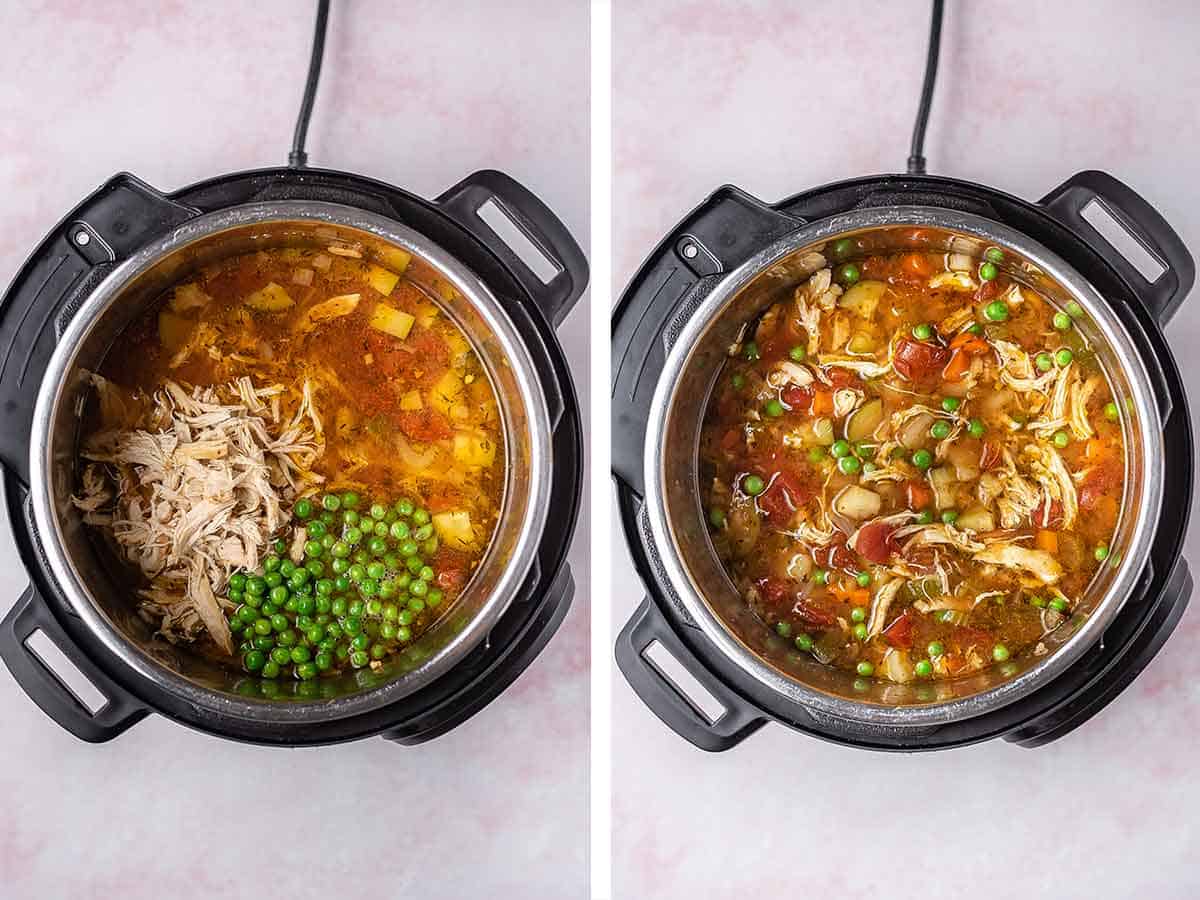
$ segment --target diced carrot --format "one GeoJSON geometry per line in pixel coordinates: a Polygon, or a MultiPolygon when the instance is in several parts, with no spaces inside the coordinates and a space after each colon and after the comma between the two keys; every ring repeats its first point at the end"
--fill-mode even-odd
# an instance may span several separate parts
{"type": "Polygon", "coordinates": [[[964,331],[953,338],[948,346],[953,350],[959,349],[968,354],[974,356],[984,355],[991,351],[990,345],[983,339],[966,331],[964,331]]]}
{"type": "Polygon", "coordinates": [[[833,396],[831,391],[823,390],[817,390],[814,394],[812,405],[812,411],[813,415],[828,415],[834,412],[833,396]]]}
{"type": "Polygon", "coordinates": [[[976,337],[968,331],[963,331],[957,335],[950,341],[949,346],[952,349],[958,349],[976,337]]]}
{"type": "Polygon", "coordinates": [[[966,372],[970,366],[970,360],[966,352],[961,348],[954,351],[942,374],[943,379],[949,381],[958,381],[966,372]]]}
{"type": "Polygon", "coordinates": [[[1035,544],[1038,549],[1053,554],[1058,552],[1058,541],[1057,534],[1053,531],[1045,529],[1041,529],[1037,532],[1035,544]]]}
{"type": "Polygon", "coordinates": [[[1105,443],[1100,439],[1094,438],[1088,440],[1085,446],[1085,459],[1090,463],[1097,463],[1105,456],[1106,452],[1105,443]]]}
{"type": "Polygon", "coordinates": [[[870,601],[870,593],[869,589],[863,588],[859,588],[850,591],[848,595],[851,603],[856,606],[867,606],[870,601]]]}

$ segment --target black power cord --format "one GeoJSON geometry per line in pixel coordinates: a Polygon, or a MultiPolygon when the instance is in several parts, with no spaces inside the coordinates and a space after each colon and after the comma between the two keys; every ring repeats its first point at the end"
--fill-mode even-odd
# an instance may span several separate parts
{"type": "Polygon", "coordinates": [[[929,40],[923,85],[916,119],[913,130],[910,152],[907,162],[907,174],[926,174],[926,160],[923,154],[923,147],[938,67],[944,0],[933,0],[929,40]]]}
{"type": "Polygon", "coordinates": [[[318,5],[309,68],[302,102],[295,128],[292,146],[288,159],[288,167],[301,168],[306,167],[308,158],[304,149],[321,71],[329,10],[329,0],[319,0],[318,5]]]}

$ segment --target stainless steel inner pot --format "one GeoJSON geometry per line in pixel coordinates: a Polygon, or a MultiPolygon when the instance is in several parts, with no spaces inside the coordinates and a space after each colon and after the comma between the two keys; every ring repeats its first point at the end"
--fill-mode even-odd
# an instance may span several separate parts
{"type": "Polygon", "coordinates": [[[550,423],[545,395],[527,347],[496,296],[468,268],[420,234],[392,220],[347,206],[322,202],[290,201],[242,205],[195,218],[124,261],[85,298],[63,333],[39,389],[31,437],[30,492],[37,534],[63,597],[102,644],[137,673],[199,707],[227,716],[282,723],[323,721],[370,711],[410,694],[449,670],[486,637],[527,577],[545,524],[551,465],[550,423]],[[325,246],[332,241],[361,241],[365,257],[385,262],[388,249],[399,248],[428,265],[410,267],[408,273],[469,337],[497,393],[503,424],[507,465],[503,505],[496,532],[484,558],[463,593],[426,632],[376,672],[370,668],[316,681],[315,696],[293,695],[284,682],[276,701],[242,696],[235,688],[245,676],[156,637],[134,612],[130,580],[118,578],[69,500],[76,489],[81,418],[93,398],[82,377],[83,370],[96,369],[108,353],[121,353],[117,339],[124,328],[168,287],[207,263],[230,256],[274,247],[325,246]]]}
{"type": "Polygon", "coordinates": [[[668,354],[650,409],[646,436],[644,513],[660,563],[678,602],[728,662],[772,691],[815,712],[876,724],[928,726],[969,718],[1011,703],[1052,680],[1091,648],[1134,589],[1145,567],[1163,495],[1161,418],[1148,375],[1128,330],[1097,291],[1056,254],[1009,227],[971,214],[915,205],[859,210],[818,221],[766,247],[729,274],[696,304],[688,304],[664,332],[668,354]],[[1044,640],[1051,653],[1018,659],[951,682],[895,684],[865,679],[821,664],[781,639],[743,602],[713,550],[700,501],[697,440],[712,386],[740,327],[783,296],[824,263],[813,253],[837,238],[869,234],[881,252],[913,247],[904,234],[914,226],[936,230],[929,248],[980,257],[990,245],[1006,251],[1002,270],[1061,305],[1073,299],[1086,310],[1078,328],[1091,340],[1115,394],[1130,404],[1123,419],[1126,460],[1124,498],[1110,557],[1072,618],[1044,640]]]}

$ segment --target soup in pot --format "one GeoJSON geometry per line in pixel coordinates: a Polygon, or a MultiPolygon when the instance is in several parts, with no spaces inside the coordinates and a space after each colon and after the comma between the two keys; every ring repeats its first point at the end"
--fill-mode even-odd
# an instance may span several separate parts
{"type": "Polygon", "coordinates": [[[485,552],[500,513],[505,473],[504,440],[497,400],[483,365],[465,336],[421,283],[453,291],[398,248],[371,260],[358,244],[334,242],[319,248],[276,248],[229,258],[205,267],[171,289],[126,329],[91,379],[100,399],[86,421],[80,487],[74,501],[101,539],[136,571],[139,614],[161,637],[268,679],[307,679],[352,668],[377,667],[423,632],[464,588],[485,552]]]}
{"type": "Polygon", "coordinates": [[[1086,313],[1074,303],[1061,307],[1003,272],[1004,251],[992,246],[981,257],[920,251],[872,253],[868,240],[844,238],[824,248],[820,269],[744,328],[716,382],[706,413],[700,444],[701,491],[714,547],[739,593],[756,614],[798,649],[831,666],[899,683],[964,676],[1016,657],[1048,653],[1045,636],[1068,620],[1106,559],[1121,509],[1125,465],[1120,408],[1089,341],[1076,326],[1086,313]]]}

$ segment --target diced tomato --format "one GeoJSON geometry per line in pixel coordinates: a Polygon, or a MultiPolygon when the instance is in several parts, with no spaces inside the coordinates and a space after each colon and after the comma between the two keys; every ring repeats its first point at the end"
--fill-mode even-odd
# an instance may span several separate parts
{"type": "Polygon", "coordinates": [[[428,442],[452,437],[455,432],[448,421],[440,412],[427,408],[419,410],[401,411],[396,414],[396,420],[401,431],[412,440],[420,442],[428,442]]]}
{"type": "Polygon", "coordinates": [[[758,506],[766,515],[769,522],[777,527],[782,527],[790,521],[796,510],[803,506],[812,497],[812,492],[796,474],[780,470],[771,478],[767,488],[757,499],[758,506]]]}
{"type": "Polygon", "coordinates": [[[769,606],[778,607],[790,601],[794,593],[794,588],[781,579],[765,577],[755,583],[760,595],[769,606]]]}
{"type": "Polygon", "coordinates": [[[1002,458],[1001,446],[998,443],[990,441],[986,441],[982,444],[980,456],[980,468],[984,471],[988,471],[996,467],[1000,462],[1002,458]]]}
{"type": "Polygon", "coordinates": [[[950,357],[949,361],[942,371],[942,378],[946,381],[958,381],[967,371],[970,367],[970,357],[962,348],[951,351],[950,357]]]}
{"type": "Polygon", "coordinates": [[[794,603],[793,612],[810,625],[821,627],[828,627],[834,625],[836,621],[836,615],[820,606],[817,601],[811,598],[803,598],[794,603]]]}
{"type": "Polygon", "coordinates": [[[902,649],[908,649],[912,647],[914,639],[914,623],[909,610],[906,610],[882,631],[882,636],[889,645],[902,649]]]}
{"type": "Polygon", "coordinates": [[[830,384],[835,388],[853,388],[861,390],[863,387],[863,383],[858,374],[850,370],[840,367],[834,366],[826,368],[825,372],[830,384]]]}
{"type": "Polygon", "coordinates": [[[461,508],[463,504],[461,492],[456,488],[443,485],[433,490],[427,497],[425,503],[427,509],[432,513],[437,513],[461,508]]]}
{"type": "Polygon", "coordinates": [[[815,391],[810,387],[802,387],[794,384],[786,386],[781,393],[782,402],[793,410],[808,411],[812,405],[815,391]]]}
{"type": "Polygon", "coordinates": [[[1048,514],[1045,498],[1033,510],[1030,516],[1031,522],[1035,527],[1053,530],[1061,529],[1065,520],[1061,500],[1050,500],[1048,514]]]}
{"type": "Polygon", "coordinates": [[[880,564],[886,563],[893,553],[898,552],[899,548],[893,536],[895,528],[885,523],[875,522],[862,527],[858,532],[856,543],[856,549],[862,556],[875,563],[880,564]]]}
{"type": "Polygon", "coordinates": [[[859,568],[857,559],[852,551],[847,547],[845,535],[836,532],[837,536],[830,544],[814,549],[813,554],[814,561],[823,568],[841,570],[847,572],[856,572],[859,568]]]}
{"type": "Polygon", "coordinates": [[[903,484],[906,507],[911,510],[918,511],[927,508],[933,502],[933,494],[931,489],[922,481],[915,479],[909,479],[903,484]]]}
{"type": "Polygon", "coordinates": [[[811,409],[812,414],[818,416],[829,415],[834,412],[833,395],[831,391],[823,389],[818,389],[814,393],[811,409]]]}
{"type": "Polygon", "coordinates": [[[453,590],[459,588],[465,582],[468,569],[466,555],[442,546],[437,552],[429,563],[435,572],[435,583],[443,590],[453,590]]]}
{"type": "Polygon", "coordinates": [[[1097,507],[1101,499],[1107,495],[1117,493],[1123,479],[1123,473],[1119,463],[1114,460],[1110,460],[1089,469],[1079,488],[1078,495],[1078,502],[1081,509],[1089,511],[1097,507]]]}
{"type": "Polygon", "coordinates": [[[984,280],[976,291],[974,295],[976,303],[985,303],[991,301],[1001,293],[1001,286],[998,279],[984,280]]]}
{"type": "Polygon", "coordinates": [[[946,363],[949,357],[949,351],[939,345],[924,341],[917,341],[901,338],[897,343],[893,361],[896,371],[903,377],[911,381],[919,381],[927,378],[941,369],[946,363]]]}

